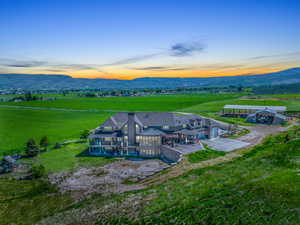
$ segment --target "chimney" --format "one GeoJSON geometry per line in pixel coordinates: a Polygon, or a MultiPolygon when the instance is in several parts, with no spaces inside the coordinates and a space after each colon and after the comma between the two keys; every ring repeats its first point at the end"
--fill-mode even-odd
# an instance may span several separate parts
{"type": "Polygon", "coordinates": [[[211,123],[210,119],[206,119],[207,129],[208,140],[209,139],[211,138],[211,131],[212,133],[211,126],[212,126],[211,123]]]}
{"type": "Polygon", "coordinates": [[[136,141],[136,137],[135,120],[135,113],[131,112],[132,113],[128,113],[128,142],[129,146],[134,146],[136,142],[135,139],[136,141]]]}

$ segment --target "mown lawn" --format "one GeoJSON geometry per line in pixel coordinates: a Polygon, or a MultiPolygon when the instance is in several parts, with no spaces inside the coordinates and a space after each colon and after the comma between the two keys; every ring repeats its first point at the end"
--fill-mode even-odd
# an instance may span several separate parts
{"type": "Polygon", "coordinates": [[[35,138],[38,142],[44,135],[48,136],[50,144],[56,144],[54,143],[70,139],[78,139],[81,131],[85,129],[92,129],[96,127],[111,115],[109,113],[89,112],[54,111],[48,110],[13,109],[9,108],[0,108],[0,152],[15,152],[23,151],[26,141],[30,138],[35,138]]]}
{"type": "Polygon", "coordinates": [[[47,152],[43,152],[37,157],[31,160],[29,160],[36,164],[42,164],[45,168],[47,173],[58,172],[66,171],[75,169],[80,167],[84,167],[101,166],[108,163],[115,161],[117,159],[100,157],[96,157],[80,156],[88,147],[86,143],[73,143],[69,144],[63,146],[59,149],[53,149],[47,152]]]}

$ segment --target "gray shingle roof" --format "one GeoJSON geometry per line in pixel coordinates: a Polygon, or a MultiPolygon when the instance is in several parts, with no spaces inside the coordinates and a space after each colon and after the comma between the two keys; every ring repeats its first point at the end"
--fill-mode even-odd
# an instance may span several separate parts
{"type": "Polygon", "coordinates": [[[200,132],[197,130],[192,130],[184,129],[177,132],[178,133],[185,135],[196,135],[200,132]]]}
{"type": "Polygon", "coordinates": [[[144,136],[156,136],[165,135],[165,132],[161,131],[162,130],[151,128],[147,128],[149,129],[146,129],[139,135],[144,136]]]}
{"type": "MultiPolygon", "coordinates": [[[[182,114],[167,112],[136,112],[135,115],[135,121],[142,126],[178,126],[183,124],[187,124],[192,120],[199,120],[204,119],[199,116],[192,114],[182,114]]],[[[120,128],[127,122],[128,118],[128,113],[122,112],[114,114],[111,118],[110,118],[104,122],[101,126],[102,127],[108,126],[113,127],[120,128]]]]}

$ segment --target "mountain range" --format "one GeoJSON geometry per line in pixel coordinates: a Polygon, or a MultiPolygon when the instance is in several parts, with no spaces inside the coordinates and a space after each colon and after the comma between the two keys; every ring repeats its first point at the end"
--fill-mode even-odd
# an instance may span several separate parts
{"type": "Polygon", "coordinates": [[[194,78],[169,78],[153,77],[139,78],[132,80],[104,79],[73,78],[73,77],[66,75],[58,75],[40,74],[36,75],[28,74],[0,74],[0,89],[18,89],[31,90],[54,89],[84,89],[107,88],[125,89],[132,88],[176,88],[180,87],[223,86],[227,86],[231,85],[238,86],[240,85],[245,86],[278,85],[285,84],[300,83],[300,68],[293,68],[266,74],[246,75],[219,77],[194,78]]]}

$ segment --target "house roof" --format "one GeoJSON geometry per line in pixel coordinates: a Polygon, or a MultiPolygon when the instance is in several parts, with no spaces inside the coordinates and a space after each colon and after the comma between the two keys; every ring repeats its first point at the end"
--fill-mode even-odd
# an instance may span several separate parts
{"type": "Polygon", "coordinates": [[[192,130],[184,129],[177,132],[178,133],[185,135],[197,135],[199,133],[198,130],[192,130]]]}
{"type": "Polygon", "coordinates": [[[225,104],[224,109],[234,109],[251,110],[260,110],[269,109],[275,111],[286,111],[286,106],[264,106],[248,105],[226,105],[225,104]]]}
{"type": "Polygon", "coordinates": [[[139,135],[144,136],[156,136],[165,135],[165,132],[162,131],[158,129],[153,128],[150,128],[146,129],[139,135]]]}
{"type": "MultiPolygon", "coordinates": [[[[192,114],[183,114],[167,112],[135,112],[134,114],[134,118],[136,122],[142,126],[177,126],[185,124],[189,124],[191,122],[195,120],[202,120],[203,118],[199,116],[192,114]]],[[[105,126],[115,127],[120,129],[128,120],[128,113],[122,112],[114,114],[111,118],[110,118],[103,123],[100,127],[107,127],[105,126]]]]}
{"type": "Polygon", "coordinates": [[[117,132],[114,132],[110,133],[100,133],[88,135],[90,136],[87,138],[93,138],[108,137],[118,137],[118,133],[117,132]]]}

